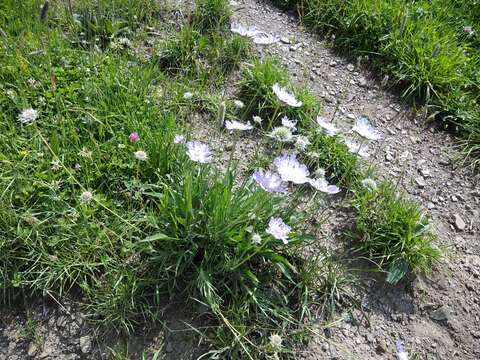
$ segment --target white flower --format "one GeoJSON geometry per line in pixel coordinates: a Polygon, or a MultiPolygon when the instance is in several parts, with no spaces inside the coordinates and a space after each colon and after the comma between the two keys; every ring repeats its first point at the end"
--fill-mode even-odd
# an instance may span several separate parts
{"type": "Polygon", "coordinates": [[[201,163],[207,163],[211,161],[211,153],[208,147],[208,145],[197,141],[189,141],[191,142],[187,142],[187,155],[189,156],[190,160],[201,163]]]}
{"type": "Polygon", "coordinates": [[[182,135],[175,135],[174,140],[174,144],[178,144],[186,142],[185,141],[185,137],[182,135]]]}
{"type": "Polygon", "coordinates": [[[289,129],[283,126],[279,127],[277,127],[273,129],[269,135],[269,136],[277,141],[282,142],[289,142],[293,140],[293,135],[289,129]]]}
{"type": "Polygon", "coordinates": [[[91,158],[92,155],[91,151],[89,151],[86,147],[82,147],[82,148],[78,154],[82,157],[87,158],[91,158]]]}
{"type": "Polygon", "coordinates": [[[81,170],[81,165],[78,163],[76,163],[74,167],[74,169],[78,171],[81,170]]]}
{"type": "Polygon", "coordinates": [[[27,108],[29,109],[24,109],[18,116],[18,121],[23,124],[27,124],[32,122],[36,120],[38,117],[38,112],[32,108],[27,108]]]}
{"type": "Polygon", "coordinates": [[[339,131],[334,125],[332,122],[327,119],[323,117],[317,116],[316,121],[327,135],[332,136],[338,133],[339,131]]]}
{"type": "Polygon", "coordinates": [[[187,99],[191,99],[193,96],[194,95],[190,92],[186,92],[183,94],[183,98],[189,100],[187,99]]]}
{"type": "Polygon", "coordinates": [[[297,100],[293,94],[289,93],[287,89],[283,87],[282,87],[277,83],[273,85],[272,89],[274,93],[281,102],[287,105],[294,107],[300,107],[303,103],[297,100]]]}
{"type": "Polygon", "coordinates": [[[262,122],[262,118],[259,116],[253,116],[253,122],[256,124],[260,125],[262,122]]]}
{"type": "Polygon", "coordinates": [[[370,178],[366,178],[362,180],[361,183],[364,187],[371,191],[373,191],[377,189],[377,185],[376,181],[370,178]]]}
{"type": "Polygon", "coordinates": [[[379,131],[378,131],[371,125],[369,120],[365,117],[360,117],[356,122],[354,127],[351,130],[356,132],[361,136],[367,139],[372,140],[378,140],[382,137],[379,131]]]}
{"type": "Polygon", "coordinates": [[[60,161],[59,159],[56,159],[51,162],[51,166],[52,170],[56,171],[60,169],[61,166],[60,161]]]}
{"type": "Polygon", "coordinates": [[[288,181],[292,182],[296,184],[303,184],[309,182],[309,171],[307,167],[296,159],[296,155],[292,154],[293,155],[286,155],[280,156],[274,159],[274,163],[277,169],[277,171],[283,181],[288,181]]]}
{"type": "Polygon", "coordinates": [[[277,42],[281,39],[278,36],[258,31],[253,37],[253,41],[255,44],[262,45],[269,45],[277,42]]]}
{"type": "Polygon", "coordinates": [[[225,120],[225,127],[229,130],[237,130],[244,131],[253,129],[253,127],[250,122],[248,122],[245,124],[242,123],[235,120],[229,121],[231,120],[227,120],[226,122],[225,120]]]}
{"type": "Polygon", "coordinates": [[[270,341],[270,345],[275,349],[279,349],[282,345],[282,338],[277,334],[272,334],[269,339],[270,341]]]}
{"type": "Polygon", "coordinates": [[[345,143],[349,151],[356,154],[360,155],[362,157],[368,158],[370,155],[368,151],[369,148],[367,144],[363,145],[362,144],[358,144],[350,140],[346,139],[345,143]]]}
{"type": "Polygon", "coordinates": [[[277,192],[282,193],[286,191],[283,181],[279,175],[270,171],[264,171],[263,169],[259,169],[253,173],[253,177],[257,184],[264,190],[268,192],[277,192]]]}
{"type": "Polygon", "coordinates": [[[145,161],[149,158],[148,157],[145,151],[141,150],[139,150],[135,152],[134,155],[135,158],[140,161],[145,161]]]}
{"type": "Polygon", "coordinates": [[[286,127],[287,128],[293,132],[294,132],[297,130],[296,127],[296,122],[291,120],[286,116],[284,116],[281,120],[282,126],[286,127]]]}
{"type": "Polygon", "coordinates": [[[307,136],[299,135],[296,138],[295,147],[301,151],[305,151],[307,147],[311,144],[307,136]]]}
{"type": "Polygon", "coordinates": [[[239,100],[235,100],[234,102],[234,106],[240,109],[243,108],[245,107],[243,106],[245,106],[243,102],[239,100]]]}
{"type": "Polygon", "coordinates": [[[256,233],[252,235],[252,241],[256,244],[261,244],[262,240],[261,236],[257,233],[256,233]]]}
{"type": "Polygon", "coordinates": [[[80,200],[85,203],[87,203],[91,201],[93,197],[93,194],[89,191],[84,191],[80,196],[80,200]]]}
{"type": "Polygon", "coordinates": [[[396,342],[397,354],[398,360],[408,360],[408,354],[405,350],[405,349],[401,340],[397,340],[396,342]]]}
{"type": "Polygon", "coordinates": [[[288,244],[288,236],[291,230],[291,227],[284,223],[284,221],[280,218],[279,217],[275,218],[272,217],[269,222],[269,225],[266,231],[267,233],[271,235],[276,239],[278,240],[282,240],[284,244],[288,244]]]}
{"type": "Polygon", "coordinates": [[[317,190],[328,194],[336,194],[338,193],[342,190],[335,185],[332,185],[328,184],[327,180],[323,178],[318,178],[316,179],[310,179],[309,184],[317,190]]]}
{"type": "Polygon", "coordinates": [[[258,32],[255,27],[250,27],[248,28],[240,24],[234,23],[232,23],[231,26],[231,31],[234,33],[236,33],[242,36],[253,37],[258,33],[258,32]]]}

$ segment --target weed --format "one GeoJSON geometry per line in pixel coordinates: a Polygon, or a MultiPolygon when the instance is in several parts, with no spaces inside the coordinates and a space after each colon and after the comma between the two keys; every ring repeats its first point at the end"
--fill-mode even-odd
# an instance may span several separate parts
{"type": "Polygon", "coordinates": [[[354,236],[358,239],[361,248],[369,258],[387,271],[387,281],[394,284],[398,282],[410,271],[416,269],[423,271],[429,271],[433,265],[439,261],[441,254],[440,249],[433,244],[434,236],[428,220],[418,206],[399,193],[395,185],[387,181],[382,181],[375,187],[361,185],[354,190],[353,206],[356,211],[354,236]]]}

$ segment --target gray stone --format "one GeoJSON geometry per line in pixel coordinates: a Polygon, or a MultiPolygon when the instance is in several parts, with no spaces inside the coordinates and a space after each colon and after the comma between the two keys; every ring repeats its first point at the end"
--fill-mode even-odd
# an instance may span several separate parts
{"type": "Polygon", "coordinates": [[[417,185],[419,188],[423,188],[427,185],[424,179],[425,178],[420,177],[416,177],[418,178],[415,178],[415,181],[417,185]]]}
{"type": "Polygon", "coordinates": [[[32,341],[29,345],[28,350],[28,356],[32,357],[36,355],[38,351],[38,349],[35,343],[33,342],[32,341]]]}
{"type": "Polygon", "coordinates": [[[386,353],[388,350],[387,346],[384,340],[378,340],[376,349],[377,353],[386,353]]]}
{"type": "Polygon", "coordinates": [[[459,214],[455,214],[454,217],[454,224],[457,229],[461,231],[463,231],[466,227],[466,225],[464,221],[459,214]]]}
{"type": "Polygon", "coordinates": [[[80,348],[82,353],[86,354],[90,352],[92,348],[92,341],[90,336],[89,335],[85,335],[85,336],[80,337],[79,341],[80,343],[80,348]]]}
{"type": "Polygon", "coordinates": [[[441,306],[441,307],[430,313],[430,318],[437,321],[445,321],[449,320],[450,316],[450,314],[448,310],[445,306],[441,306]]]}

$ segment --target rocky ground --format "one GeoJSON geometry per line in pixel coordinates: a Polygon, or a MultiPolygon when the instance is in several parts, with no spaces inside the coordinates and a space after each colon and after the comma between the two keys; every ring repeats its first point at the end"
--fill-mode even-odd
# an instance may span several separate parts
{"type": "MultiPolygon", "coordinates": [[[[388,178],[397,179],[411,197],[427,209],[447,255],[443,265],[427,276],[419,276],[412,284],[393,286],[384,283],[380,277],[365,276],[362,298],[363,312],[355,311],[318,336],[314,337],[308,346],[297,354],[300,359],[396,359],[395,340],[403,339],[411,359],[480,359],[480,190],[478,178],[455,160],[454,139],[446,132],[438,131],[420,115],[400,103],[398,97],[387,92],[372,74],[355,62],[350,62],[334,53],[327,41],[305,31],[300,27],[294,14],[283,12],[270,4],[257,0],[239,0],[232,3],[235,21],[280,36],[281,42],[257,48],[260,56],[272,55],[278,58],[289,68],[290,74],[296,81],[305,85],[323,101],[325,115],[346,126],[353,123],[356,116],[367,116],[384,135],[384,140],[373,145],[371,162],[388,178]]],[[[118,348],[118,343],[129,344],[128,353],[136,360],[145,349],[149,359],[156,350],[162,359],[193,359],[198,345],[188,333],[176,306],[166,305],[165,310],[166,327],[146,330],[129,339],[110,338],[108,342],[97,343],[98,336],[73,307],[53,301],[30,306],[28,311],[4,313],[0,318],[0,359],[79,359],[106,358],[109,346],[125,353],[125,348],[118,348]]],[[[240,138],[236,152],[239,156],[255,146],[254,138],[240,138]]],[[[214,140],[214,148],[228,150],[233,138],[214,140]]],[[[339,214],[344,208],[341,204],[331,209],[332,218],[346,218],[348,214],[339,214]]],[[[194,125],[194,131],[201,137],[211,133],[194,125]]],[[[338,222],[332,224],[331,234],[336,237],[340,232],[338,222]]]]}

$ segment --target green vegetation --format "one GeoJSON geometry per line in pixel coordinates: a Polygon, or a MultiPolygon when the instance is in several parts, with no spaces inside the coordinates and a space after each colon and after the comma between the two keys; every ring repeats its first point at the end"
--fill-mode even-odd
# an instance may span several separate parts
{"type": "MultiPolygon", "coordinates": [[[[396,276],[387,279],[395,283],[409,271],[428,270],[439,254],[432,249],[433,238],[415,205],[394,195],[387,183],[380,185],[377,197],[359,187],[365,172],[357,156],[349,152],[341,135],[328,137],[318,129],[314,120],[321,108],[314,96],[290,83],[286,70],[270,59],[262,62],[252,59],[248,40],[226,32],[230,11],[227,0],[199,0],[192,16],[180,24],[165,23],[171,9],[152,0],[77,1],[71,10],[67,4],[56,2],[40,17],[41,0],[18,1],[8,0],[0,4],[1,35],[0,70],[0,285],[3,304],[15,304],[21,297],[38,296],[68,297],[79,303],[91,321],[126,332],[158,319],[162,301],[176,297],[192,308],[201,303],[201,316],[210,327],[195,331],[210,341],[206,356],[236,359],[294,358],[293,348],[309,335],[309,319],[320,314],[324,320],[332,317],[338,309],[354,302],[349,288],[355,283],[344,267],[325,249],[321,239],[311,235],[308,214],[298,212],[300,198],[264,191],[233,162],[211,165],[209,153],[189,153],[194,143],[190,120],[199,114],[215,124],[223,111],[229,119],[249,120],[258,115],[264,120],[254,131],[270,130],[279,125],[284,114],[297,122],[298,133],[311,142],[298,154],[314,174],[324,169],[328,179],[354,192],[358,236],[367,255],[396,276]],[[276,83],[289,89],[302,103],[301,107],[286,106],[271,90],[276,83]],[[237,95],[245,106],[225,98],[224,89],[230,85],[232,71],[243,69],[237,95]],[[270,228],[270,220],[280,218],[288,228],[288,237],[276,235],[270,228]],[[241,60],[250,59],[254,66],[242,66],[241,60]]],[[[274,156],[293,148],[289,142],[271,149],[274,156]]],[[[112,357],[122,358],[122,352],[113,352],[112,357]]],[[[260,155],[257,162],[268,163],[260,155]]]]}
{"type": "Polygon", "coordinates": [[[478,104],[479,94],[480,33],[478,27],[480,23],[480,3],[476,0],[462,1],[454,0],[412,1],[380,0],[376,1],[362,0],[304,0],[295,2],[279,0],[275,2],[281,6],[293,6],[297,4],[301,20],[310,28],[326,35],[335,34],[335,45],[352,58],[360,57],[368,59],[368,63],[382,75],[390,75],[390,84],[400,89],[403,97],[417,104],[427,104],[430,116],[442,120],[446,127],[453,129],[462,137],[461,143],[464,153],[477,163],[480,152],[480,108],[478,104]]]}

